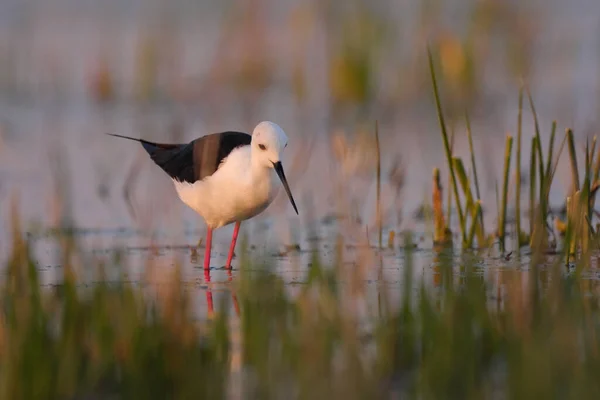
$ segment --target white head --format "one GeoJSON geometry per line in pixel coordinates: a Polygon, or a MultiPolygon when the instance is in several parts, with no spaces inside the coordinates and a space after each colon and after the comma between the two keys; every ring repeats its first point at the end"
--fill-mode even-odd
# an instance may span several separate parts
{"type": "Polygon", "coordinates": [[[258,124],[253,131],[251,143],[252,163],[261,167],[274,169],[281,180],[284,187],[297,214],[298,212],[284,173],[281,161],[284,148],[287,146],[288,140],[287,136],[281,127],[274,123],[269,121],[263,121],[258,124]]]}
{"type": "Polygon", "coordinates": [[[273,164],[281,161],[283,149],[287,146],[288,138],[287,136],[281,127],[274,123],[269,121],[262,121],[255,128],[252,135],[251,148],[253,160],[268,168],[273,168],[273,164]]]}

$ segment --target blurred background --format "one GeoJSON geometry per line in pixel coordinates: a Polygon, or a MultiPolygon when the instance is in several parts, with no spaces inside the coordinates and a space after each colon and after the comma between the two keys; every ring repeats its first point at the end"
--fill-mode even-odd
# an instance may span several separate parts
{"type": "MultiPolygon", "coordinates": [[[[381,137],[383,222],[385,230],[420,229],[419,209],[431,198],[431,171],[445,164],[427,64],[427,44],[435,54],[446,114],[458,156],[468,154],[464,120],[466,110],[471,118],[485,210],[495,208],[494,186],[501,175],[504,135],[516,131],[518,88],[527,83],[535,99],[543,136],[549,136],[551,121],[557,119],[559,131],[572,126],[579,143],[595,134],[600,107],[600,4],[593,0],[526,0],[321,1],[265,0],[214,1],[166,0],[0,0],[0,199],[3,222],[0,242],[6,243],[9,198],[16,195],[24,219],[33,229],[72,226],[102,242],[135,245],[155,240],[181,245],[194,244],[205,230],[202,220],[178,201],[170,181],[145,155],[139,146],[103,135],[110,132],[158,141],[188,141],[208,133],[229,130],[251,131],[261,120],[271,120],[282,126],[290,138],[284,165],[301,213],[297,218],[283,195],[262,215],[242,226],[260,233],[249,238],[281,248],[310,238],[309,225],[325,226],[347,215],[361,237],[375,222],[374,131],[377,120],[381,137]]],[[[562,204],[569,173],[559,170],[554,189],[557,206],[562,204]]],[[[529,112],[524,115],[524,154],[528,154],[533,125],[529,112]]],[[[214,239],[225,249],[229,236],[228,227],[214,239]]]]}

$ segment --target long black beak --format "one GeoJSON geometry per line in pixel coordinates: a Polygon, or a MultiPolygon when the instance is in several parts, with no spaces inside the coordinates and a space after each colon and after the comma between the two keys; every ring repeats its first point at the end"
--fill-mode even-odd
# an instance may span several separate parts
{"type": "Polygon", "coordinates": [[[287,182],[281,162],[275,162],[277,163],[273,163],[275,171],[281,180],[284,187],[293,207],[296,213],[299,214],[294,200],[287,182]]]}

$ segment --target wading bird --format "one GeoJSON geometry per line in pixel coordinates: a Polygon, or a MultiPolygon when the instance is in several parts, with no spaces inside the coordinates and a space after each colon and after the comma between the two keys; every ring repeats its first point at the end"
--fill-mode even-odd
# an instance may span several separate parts
{"type": "Polygon", "coordinates": [[[281,155],[289,140],[285,133],[276,123],[265,121],[258,124],[251,135],[245,133],[232,131],[210,134],[196,139],[186,144],[162,144],[115,134],[109,135],[139,142],[157,165],[171,177],[180,200],[203,217],[207,227],[204,269],[209,270],[213,230],[232,223],[235,225],[227,260],[226,267],[230,268],[241,222],[260,214],[273,202],[279,188],[276,176],[280,179],[295,211],[299,214],[287,182],[281,162],[281,155]]]}

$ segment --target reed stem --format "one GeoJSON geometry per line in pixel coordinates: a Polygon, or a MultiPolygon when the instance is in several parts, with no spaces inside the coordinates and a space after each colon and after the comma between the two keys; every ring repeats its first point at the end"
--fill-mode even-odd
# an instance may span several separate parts
{"type": "Polygon", "coordinates": [[[541,143],[540,127],[533,99],[530,91],[527,86],[527,93],[531,111],[534,119],[535,135],[537,139],[537,148],[538,156],[539,160],[538,160],[540,167],[540,186],[544,180],[544,173],[543,168],[544,164],[543,157],[543,153],[541,143]]]}
{"type": "Polygon", "coordinates": [[[453,166],[451,149],[441,105],[433,61],[433,59],[430,48],[428,46],[428,57],[434,95],[438,117],[448,165],[453,188],[459,221],[462,231],[463,240],[465,240],[465,225],[464,216],[461,208],[457,182],[453,166]]]}
{"type": "Polygon", "coordinates": [[[535,219],[536,197],[536,169],[537,159],[536,161],[537,154],[536,150],[537,146],[537,137],[533,136],[532,140],[530,158],[530,171],[529,210],[530,232],[530,236],[533,235],[534,229],[535,219]]]}
{"type": "Polygon", "coordinates": [[[501,212],[499,228],[499,235],[501,246],[502,251],[506,250],[505,249],[506,219],[507,210],[508,192],[510,171],[511,153],[512,153],[513,137],[509,134],[506,139],[505,155],[504,172],[504,176],[502,198],[501,212]]]}
{"type": "Polygon", "coordinates": [[[515,202],[516,234],[517,248],[521,247],[521,211],[520,207],[521,203],[521,155],[522,133],[522,120],[523,98],[523,88],[521,87],[519,91],[518,108],[517,135],[516,160],[516,165],[515,202]]]}
{"type": "Polygon", "coordinates": [[[568,128],[566,132],[571,165],[572,181],[572,189],[573,193],[580,190],[579,177],[577,162],[577,158],[575,150],[574,141],[574,137],[572,129],[568,128]]]}
{"type": "MultiPolygon", "coordinates": [[[[467,112],[465,115],[465,119],[470,152],[471,157],[471,161],[473,172],[474,182],[477,199],[481,200],[477,170],[475,158],[474,145],[473,147],[472,132],[471,128],[470,119],[467,112]]],[[[481,226],[482,231],[485,232],[483,216],[479,215],[481,226]]]]}

